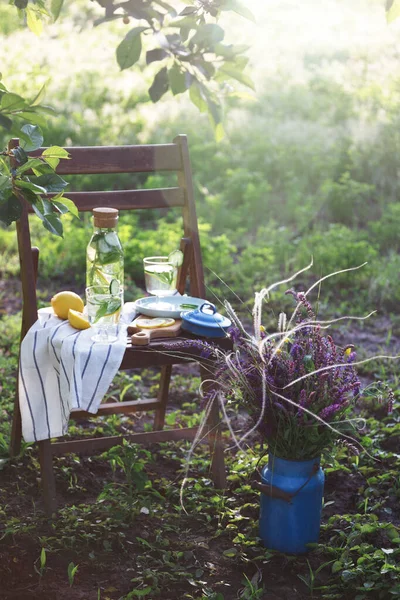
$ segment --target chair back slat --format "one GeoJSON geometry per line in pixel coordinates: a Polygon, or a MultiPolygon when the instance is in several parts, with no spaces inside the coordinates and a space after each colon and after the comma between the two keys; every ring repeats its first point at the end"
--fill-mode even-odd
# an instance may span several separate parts
{"type": "MultiPolygon", "coordinates": [[[[105,191],[73,192],[67,192],[65,196],[73,200],[80,212],[89,211],[99,206],[106,207],[112,207],[121,210],[148,209],[179,207],[184,206],[184,191],[180,188],[159,188],[161,189],[127,190],[105,191]]],[[[31,214],[34,210],[30,208],[31,214]]]]}
{"type": "MultiPolygon", "coordinates": [[[[66,148],[70,155],[70,160],[61,160],[57,170],[57,174],[64,175],[95,174],[166,172],[178,171],[183,168],[178,144],[161,144],[159,145],[143,145],[111,147],[104,146],[84,147],[72,147],[66,148]]],[[[29,154],[33,156],[41,154],[46,148],[42,148],[29,154]]]]}

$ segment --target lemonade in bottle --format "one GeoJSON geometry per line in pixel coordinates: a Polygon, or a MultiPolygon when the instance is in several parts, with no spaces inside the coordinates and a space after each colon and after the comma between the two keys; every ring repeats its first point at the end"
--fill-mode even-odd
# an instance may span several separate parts
{"type": "Polygon", "coordinates": [[[110,286],[111,282],[118,282],[119,286],[123,287],[124,277],[124,255],[121,243],[117,234],[118,210],[106,207],[93,209],[94,232],[87,247],[86,280],[87,287],[92,286],[110,286]]]}

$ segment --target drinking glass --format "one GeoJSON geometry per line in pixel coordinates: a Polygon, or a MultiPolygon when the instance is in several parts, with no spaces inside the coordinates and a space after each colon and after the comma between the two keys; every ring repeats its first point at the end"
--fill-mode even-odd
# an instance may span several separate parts
{"type": "Polygon", "coordinates": [[[117,325],[119,321],[123,302],[123,288],[121,285],[118,291],[112,293],[109,286],[101,286],[97,285],[86,288],[86,307],[88,320],[96,332],[91,339],[96,342],[109,343],[116,341],[118,339],[117,332],[117,325]]]}
{"type": "Polygon", "coordinates": [[[149,303],[148,307],[160,310],[169,310],[172,306],[169,302],[162,302],[161,298],[173,294],[176,290],[178,267],[169,261],[169,257],[165,256],[155,256],[153,257],[147,257],[143,259],[144,267],[145,281],[146,291],[156,297],[155,302],[149,303]]]}

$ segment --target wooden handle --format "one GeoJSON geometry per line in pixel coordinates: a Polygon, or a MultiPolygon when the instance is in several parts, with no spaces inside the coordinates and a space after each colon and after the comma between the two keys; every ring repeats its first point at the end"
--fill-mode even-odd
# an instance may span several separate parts
{"type": "Polygon", "coordinates": [[[131,339],[132,345],[148,345],[150,341],[151,336],[150,335],[150,330],[148,331],[142,330],[131,335],[131,339]]]}

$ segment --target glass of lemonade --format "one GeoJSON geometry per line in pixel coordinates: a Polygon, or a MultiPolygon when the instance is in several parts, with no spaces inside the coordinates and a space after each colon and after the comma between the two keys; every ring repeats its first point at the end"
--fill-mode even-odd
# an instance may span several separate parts
{"type": "Polygon", "coordinates": [[[94,285],[86,288],[86,307],[88,320],[96,332],[91,339],[96,342],[107,343],[115,342],[118,338],[117,333],[117,327],[120,317],[123,301],[123,288],[117,280],[113,280],[109,286],[94,285]]]}
{"type": "Polygon", "coordinates": [[[161,298],[172,294],[176,291],[178,266],[166,256],[156,256],[152,257],[147,257],[143,259],[146,291],[156,297],[154,302],[148,305],[149,307],[160,310],[171,309],[171,304],[167,302],[163,302],[161,298]]]}

